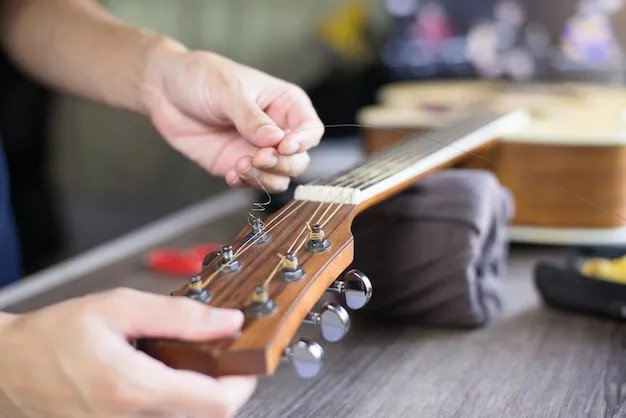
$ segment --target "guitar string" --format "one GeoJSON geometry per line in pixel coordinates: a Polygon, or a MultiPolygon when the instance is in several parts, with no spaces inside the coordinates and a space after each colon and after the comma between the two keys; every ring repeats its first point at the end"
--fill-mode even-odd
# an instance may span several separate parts
{"type": "MultiPolygon", "coordinates": [[[[394,156],[392,152],[391,155],[376,161],[373,166],[364,165],[344,174],[340,177],[344,180],[336,183],[337,179],[328,185],[345,186],[356,181],[357,188],[362,188],[374,183],[385,177],[389,176],[389,172],[385,172],[390,165],[396,165],[394,172],[397,172],[411,165],[417,160],[421,159],[424,154],[428,153],[428,150],[417,155],[408,153],[404,150],[400,148],[397,153],[404,151],[404,153],[394,156]],[[350,174],[364,170],[366,173],[365,184],[362,179],[356,178],[350,180],[350,174]],[[377,170],[370,170],[378,164],[377,170]],[[397,166],[399,162],[401,165],[399,170],[397,166]],[[379,174],[372,177],[372,173],[379,174]]],[[[325,125],[325,128],[332,127],[344,127],[348,126],[362,128],[373,128],[376,126],[369,126],[365,124],[338,124],[336,125],[325,125]]],[[[280,266],[280,261],[265,281],[265,287],[275,276],[277,271],[280,266]]],[[[478,154],[466,150],[462,150],[463,153],[472,155],[479,158],[495,164],[495,162],[478,154]]],[[[378,128],[381,129],[386,129],[407,134],[412,134],[412,132],[405,130],[390,128],[378,128]]],[[[340,203],[337,208],[331,215],[327,221],[323,222],[324,224],[332,219],[341,207],[340,203]]],[[[296,255],[306,241],[307,240],[303,240],[296,251],[296,255]]],[[[295,243],[306,229],[306,225],[293,243],[295,243]]],[[[331,203],[324,214],[332,207],[331,203]]],[[[563,188],[568,193],[577,195],[563,188]]],[[[446,146],[454,146],[450,144],[443,144],[446,146]]],[[[279,258],[285,258],[278,254],[279,258]]]]}
{"type": "MultiPolygon", "coordinates": [[[[245,247],[248,242],[259,240],[263,232],[268,233],[285,219],[281,219],[275,226],[266,231],[261,231],[248,240],[234,256],[233,260],[247,251],[246,250],[254,245],[254,242],[245,247]],[[257,234],[260,236],[256,237],[257,234]]],[[[305,224],[298,236],[287,252],[293,251],[293,247],[299,239],[302,234],[311,228],[310,224],[322,205],[320,204],[307,224],[305,224]]],[[[401,154],[397,156],[393,156],[388,160],[383,160],[374,164],[374,168],[378,164],[385,164],[377,172],[381,169],[385,169],[389,164],[393,164],[397,158],[404,158],[407,154],[401,154]]],[[[329,184],[336,186],[341,186],[346,187],[352,185],[356,180],[358,186],[358,178],[352,180],[348,178],[338,183],[333,182],[329,184]]],[[[216,277],[226,265],[223,265],[203,282],[203,286],[205,286],[216,277]]],[[[342,204],[337,204],[337,208],[333,212],[325,221],[319,223],[323,226],[332,219],[341,208],[342,204]]],[[[267,285],[275,275],[281,265],[282,261],[275,266],[265,283],[267,285]]],[[[268,201],[271,201],[269,194],[257,176],[254,177],[259,186],[268,196],[268,201]]],[[[334,203],[330,203],[320,218],[324,219],[324,217],[332,207],[334,203]]],[[[253,205],[264,209],[266,205],[256,201],[253,205]]],[[[295,251],[296,254],[306,242],[305,238],[295,251]]],[[[419,159],[421,155],[412,155],[411,160],[419,159]]],[[[341,191],[336,191],[335,198],[338,198],[341,191]]],[[[357,169],[367,169],[370,167],[362,166],[357,169]]],[[[283,255],[277,254],[281,259],[285,259],[283,255]]],[[[303,202],[298,206],[300,207],[305,203],[303,202]]],[[[292,212],[285,217],[289,217],[293,212],[292,212]]],[[[272,220],[277,221],[279,217],[272,220]]],[[[292,200],[291,204],[295,203],[292,200]]]]}
{"type": "MultiPolygon", "coordinates": [[[[298,242],[303,232],[307,230],[307,229],[311,230],[310,225],[318,211],[322,207],[325,202],[321,202],[318,206],[316,210],[310,218],[308,222],[304,225],[303,229],[300,233],[294,240],[289,249],[288,252],[293,251],[297,259],[297,254],[307,241],[307,238],[303,239],[299,245],[293,250],[294,245],[298,242]]],[[[278,254],[280,261],[276,265],[272,271],[265,280],[263,285],[266,290],[269,284],[274,278],[284,260],[285,256],[278,254]]],[[[333,203],[330,203],[327,208],[321,216],[323,221],[325,215],[328,211],[333,205],[333,203]]],[[[336,191],[333,197],[338,198],[341,191],[336,191]]],[[[321,222],[317,222],[323,228],[325,224],[322,220],[321,222]]],[[[337,209],[339,209],[343,206],[340,202],[337,209]]],[[[336,211],[330,216],[333,217],[336,211]]]]}
{"type": "MultiPolygon", "coordinates": [[[[526,173],[520,173],[521,176],[526,176],[531,177],[538,182],[542,182],[546,185],[559,190],[568,195],[591,205],[602,211],[601,213],[607,213],[617,217],[622,220],[626,221],[626,218],[601,206],[600,204],[565,187],[543,179],[539,176],[534,175],[530,175],[526,173]]],[[[413,135],[416,133],[409,130],[394,128],[382,127],[370,124],[333,124],[331,125],[324,125],[325,128],[344,127],[364,128],[384,130],[404,134],[413,135]]],[[[496,162],[484,156],[472,151],[460,149],[451,144],[442,143],[434,139],[428,138],[429,141],[433,141],[445,146],[454,148],[466,155],[470,155],[474,157],[494,165],[496,164],[496,162]]],[[[321,129],[319,128],[302,128],[302,130],[317,129],[321,129]]]]}
{"type": "MultiPolygon", "coordinates": [[[[379,168],[379,171],[384,170],[390,165],[396,163],[405,163],[405,167],[411,164],[414,160],[422,157],[426,153],[416,151],[423,151],[424,141],[410,141],[410,140],[395,145],[379,153],[374,160],[367,162],[337,178],[326,185],[344,186],[342,187],[352,186],[355,181],[358,183],[359,177],[353,178],[350,182],[350,177],[360,174],[364,170],[368,176],[372,177],[375,168],[379,168]],[[343,181],[341,185],[336,182],[343,181]],[[344,183],[347,179],[349,184],[344,183]]],[[[446,137],[452,139],[456,136],[461,135],[463,130],[467,131],[468,127],[462,126],[454,130],[448,131],[446,137]]],[[[451,144],[422,137],[432,143],[441,144],[445,146],[452,146],[451,144]]],[[[390,128],[381,128],[381,129],[401,132],[409,134],[413,132],[390,128]]],[[[364,127],[364,124],[348,124],[351,126],[364,127]]],[[[345,123],[340,125],[324,125],[327,127],[345,126],[345,123]]],[[[301,129],[301,130],[312,129],[321,129],[314,127],[301,129]]],[[[386,177],[391,173],[385,173],[382,178],[386,177]]],[[[357,188],[361,188],[366,184],[360,184],[357,188]]],[[[461,152],[468,153],[466,149],[461,152]]]]}
{"type": "MultiPolygon", "coordinates": [[[[301,207],[307,203],[306,200],[298,203],[295,208],[285,216],[278,216],[273,219],[268,225],[268,226],[272,225],[269,229],[260,231],[242,245],[238,251],[233,254],[232,260],[235,260],[253,246],[256,241],[261,238],[262,234],[270,232],[287,219],[295,212],[301,207]],[[249,244],[247,247],[243,248],[245,244],[249,244]]],[[[202,282],[203,287],[207,286],[224,268],[228,266],[228,264],[223,264],[202,282]]],[[[287,206],[292,206],[295,202],[287,206]]]]}
{"type": "MultiPolygon", "coordinates": [[[[235,260],[255,244],[258,239],[260,239],[263,233],[268,233],[270,232],[288,218],[301,207],[307,203],[306,201],[302,201],[297,204],[297,207],[286,215],[282,217],[280,215],[271,220],[267,226],[272,226],[266,230],[264,229],[258,232],[245,242],[241,246],[233,255],[233,260],[235,260]]],[[[203,287],[207,286],[228,264],[223,264],[201,283],[203,287]]],[[[256,175],[255,178],[258,183],[260,188],[267,194],[269,199],[272,198],[256,175]]],[[[293,201],[280,210],[282,214],[288,208],[297,203],[293,201]]],[[[321,208],[323,202],[320,205],[321,208]]]]}
{"type": "MultiPolygon", "coordinates": [[[[387,166],[398,162],[398,158],[406,166],[410,166],[413,160],[420,159],[421,155],[411,155],[408,150],[398,147],[398,149],[386,150],[389,155],[383,157],[385,151],[374,157],[373,164],[364,164],[353,169],[334,179],[326,185],[340,187],[351,187],[360,188],[359,181],[364,181],[358,177],[350,178],[356,174],[363,172],[371,176],[370,170],[377,167],[379,172],[387,166]]],[[[408,135],[415,135],[414,131],[396,128],[382,127],[373,124],[348,123],[344,124],[330,124],[319,127],[311,127],[298,129],[289,133],[295,133],[303,131],[318,129],[350,127],[355,128],[378,129],[408,135]]],[[[260,238],[264,232],[268,233],[289,217],[307,202],[302,200],[287,216],[280,212],[267,226],[274,225],[267,230],[262,230],[257,237],[250,238],[237,252],[235,257],[240,256],[253,246],[250,242],[260,238]],[[247,247],[243,248],[248,243],[247,247]]],[[[626,220],[618,214],[610,211],[588,198],[559,185],[545,180],[539,177],[535,179],[542,182],[591,205],[602,211],[601,214],[606,212],[621,219],[626,220]]],[[[469,155],[492,164],[497,164],[488,158],[472,151],[458,149],[464,154],[469,155]]],[[[225,266],[222,266],[203,282],[203,286],[207,285],[225,266]]],[[[269,203],[262,203],[257,202],[253,203],[262,212],[269,203]]],[[[454,145],[427,138],[430,141],[449,147],[454,147],[454,145]]],[[[265,189],[259,178],[255,177],[258,184],[267,194],[271,200],[271,196],[265,189]]],[[[341,207],[339,203],[338,207],[324,224],[330,220],[341,207]]],[[[289,207],[297,203],[293,201],[283,208],[283,213],[289,207]]],[[[318,179],[308,184],[314,184],[324,180],[318,179]]],[[[368,178],[368,182],[360,184],[366,185],[374,179],[368,178]]],[[[411,142],[403,142],[399,145],[406,145],[411,142]]],[[[297,252],[304,244],[305,240],[298,248],[297,252]]],[[[383,177],[389,175],[382,173],[383,177]]],[[[334,204],[331,203],[327,210],[334,204]]],[[[303,231],[307,229],[305,224],[303,231]]],[[[527,175],[525,172],[520,174],[527,175]]],[[[406,148],[410,149],[410,145],[406,148]]]]}
{"type": "MultiPolygon", "coordinates": [[[[373,160],[359,166],[345,173],[326,185],[342,186],[345,187],[351,185],[355,181],[359,182],[359,178],[354,178],[350,181],[350,177],[365,170],[369,175],[373,168],[378,167],[382,169],[388,165],[399,162],[398,160],[411,163],[412,160],[421,158],[423,153],[415,155],[414,151],[419,151],[423,146],[423,142],[418,141],[414,142],[409,140],[395,145],[379,153],[373,160]],[[348,181],[348,183],[343,182],[348,181]]],[[[364,124],[337,124],[333,125],[323,125],[326,127],[342,127],[346,126],[353,127],[368,127],[364,124]]],[[[394,131],[406,134],[410,134],[415,133],[410,131],[391,128],[382,128],[380,129],[394,131]]],[[[429,142],[452,147],[451,144],[426,138],[429,142]]],[[[294,131],[297,132],[312,129],[322,129],[318,127],[309,127],[294,131]]],[[[447,133],[447,138],[454,137],[454,130],[447,133]]],[[[466,149],[461,152],[469,153],[466,149]]]]}
{"type": "MultiPolygon", "coordinates": [[[[266,279],[263,285],[264,289],[267,289],[269,283],[276,274],[278,270],[283,262],[285,257],[279,253],[278,256],[280,260],[275,266],[266,279]]],[[[322,206],[324,202],[320,202],[320,203],[308,222],[304,226],[301,231],[291,245],[287,253],[293,249],[293,247],[300,237],[302,233],[306,231],[311,221],[322,206]]],[[[299,246],[295,251],[296,255],[299,250],[300,250],[299,246]]]]}
{"type": "MultiPolygon", "coordinates": [[[[429,152],[439,149],[438,147],[424,150],[424,142],[420,141],[411,141],[410,140],[401,143],[384,152],[372,162],[366,163],[362,167],[366,169],[365,175],[370,177],[369,182],[360,184],[357,188],[363,188],[372,184],[372,183],[389,176],[391,172],[385,172],[389,165],[398,164],[404,165],[394,171],[397,172],[409,166],[429,152]],[[370,168],[378,168],[378,170],[366,170],[370,168]]],[[[458,136],[463,132],[455,132],[460,130],[457,129],[447,133],[446,138],[453,139],[455,135],[458,136]]],[[[440,141],[431,140],[428,142],[439,144],[440,141]]],[[[352,170],[348,175],[356,172],[359,174],[357,170],[352,170]]],[[[462,131],[468,129],[461,126],[460,129],[462,131]]],[[[448,143],[442,143],[446,146],[452,146],[448,143]]],[[[467,154],[467,150],[461,150],[467,154]]],[[[422,138],[427,140],[430,138],[422,138]]]]}
{"type": "MultiPolygon", "coordinates": [[[[281,223],[300,207],[305,203],[301,202],[296,209],[281,219],[279,215],[269,223],[278,222],[268,230],[264,230],[267,225],[260,223],[261,230],[242,245],[233,255],[233,260],[245,253],[247,249],[251,248],[254,244],[264,233],[268,233],[281,223]]],[[[253,202],[253,207],[248,213],[248,224],[252,226],[254,218],[258,218],[251,211],[263,212],[271,202],[271,196],[257,176],[254,177],[256,181],[267,197],[267,202],[253,202]]],[[[221,266],[202,282],[202,286],[208,285],[228,264],[221,266]]],[[[336,186],[341,186],[345,187],[356,181],[358,182],[358,178],[350,180],[348,177],[347,179],[337,182],[337,179],[329,184],[336,186]]],[[[392,163],[394,159],[405,156],[407,153],[396,156],[391,155],[391,160],[376,161],[373,166],[374,167],[378,164],[382,164],[385,166],[392,163]]],[[[359,167],[354,171],[371,169],[373,167],[366,164],[359,167]]],[[[313,129],[321,129],[318,127],[311,127],[293,131],[295,132],[313,129]]],[[[308,229],[311,230],[310,225],[305,225],[299,236],[308,229]]],[[[343,125],[324,125],[330,128],[342,126],[343,125]]],[[[337,213],[341,206],[339,204],[337,208],[330,217],[337,213]]],[[[323,217],[333,205],[331,204],[324,213],[323,217]]],[[[347,175],[349,176],[354,173],[348,172],[347,175]]],[[[291,202],[288,207],[295,202],[291,202]]],[[[419,158],[414,155],[413,158],[419,158]]],[[[282,208],[285,210],[288,208],[282,208]]]]}

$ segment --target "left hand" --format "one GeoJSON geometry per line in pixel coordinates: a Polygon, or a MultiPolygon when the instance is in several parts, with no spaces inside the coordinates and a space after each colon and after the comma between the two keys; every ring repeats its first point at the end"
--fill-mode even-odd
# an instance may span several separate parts
{"type": "Polygon", "coordinates": [[[302,174],[309,165],[308,150],[318,144],[324,132],[324,128],[307,95],[300,87],[210,52],[185,50],[166,46],[157,48],[150,58],[147,74],[147,91],[149,116],[157,129],[173,147],[215,176],[223,176],[231,187],[259,187],[259,180],[269,192],[280,192],[286,190],[292,178],[302,174]]]}

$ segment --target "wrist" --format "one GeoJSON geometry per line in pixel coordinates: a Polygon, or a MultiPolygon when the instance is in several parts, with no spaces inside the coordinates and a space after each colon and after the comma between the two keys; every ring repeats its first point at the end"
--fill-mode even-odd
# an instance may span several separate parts
{"type": "Polygon", "coordinates": [[[165,82],[172,67],[171,63],[175,61],[182,54],[188,52],[187,48],[181,43],[171,38],[162,36],[158,36],[153,38],[148,44],[143,54],[143,61],[142,72],[138,96],[140,103],[140,112],[148,116],[163,96],[166,86],[165,82]]]}

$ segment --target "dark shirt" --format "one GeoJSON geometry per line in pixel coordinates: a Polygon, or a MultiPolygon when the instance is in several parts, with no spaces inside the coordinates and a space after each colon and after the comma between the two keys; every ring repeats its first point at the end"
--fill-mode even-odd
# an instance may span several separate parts
{"type": "Polygon", "coordinates": [[[16,231],[11,208],[10,197],[8,171],[4,153],[4,149],[0,140],[0,287],[4,286],[18,280],[21,274],[20,258],[16,231]]]}

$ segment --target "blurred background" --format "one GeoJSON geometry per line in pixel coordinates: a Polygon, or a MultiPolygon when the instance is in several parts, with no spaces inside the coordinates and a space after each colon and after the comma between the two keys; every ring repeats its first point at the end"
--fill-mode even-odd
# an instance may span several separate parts
{"type": "MultiPolygon", "coordinates": [[[[466,78],[579,79],[622,84],[624,75],[621,45],[626,44],[626,13],[620,0],[504,0],[374,0],[352,1],[328,0],[303,1],[283,0],[101,0],[102,4],[126,22],[172,36],[192,48],[211,50],[298,84],[308,91],[325,124],[353,124],[358,109],[374,102],[377,88],[392,81],[466,78]]],[[[164,144],[146,119],[50,92],[31,82],[4,60],[0,64],[3,73],[0,106],[0,128],[5,138],[12,180],[13,199],[24,252],[26,273],[37,271],[227,189],[223,180],[210,177],[164,144]]],[[[356,128],[330,129],[314,156],[309,176],[321,171],[320,160],[338,170],[362,157],[356,128]]]]}

